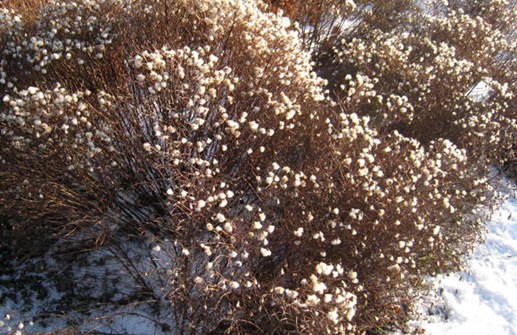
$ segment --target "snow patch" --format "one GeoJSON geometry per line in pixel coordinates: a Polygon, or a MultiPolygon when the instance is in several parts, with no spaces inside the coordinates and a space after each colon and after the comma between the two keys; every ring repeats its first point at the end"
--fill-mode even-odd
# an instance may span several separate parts
{"type": "Polygon", "coordinates": [[[430,335],[455,335],[459,334],[480,335],[517,335],[517,199],[512,194],[494,215],[489,223],[484,243],[478,246],[470,257],[466,265],[467,271],[446,276],[442,276],[432,279],[433,289],[430,296],[420,302],[418,309],[420,315],[418,319],[410,323],[411,328],[422,328],[430,335]]]}

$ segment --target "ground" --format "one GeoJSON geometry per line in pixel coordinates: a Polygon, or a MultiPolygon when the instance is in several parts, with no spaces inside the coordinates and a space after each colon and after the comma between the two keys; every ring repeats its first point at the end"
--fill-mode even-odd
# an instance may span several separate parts
{"type": "Polygon", "coordinates": [[[414,328],[424,329],[428,335],[455,335],[459,334],[480,335],[517,335],[517,200],[515,196],[515,185],[506,192],[507,198],[488,223],[484,243],[477,246],[469,257],[466,263],[465,271],[431,279],[433,289],[428,297],[419,302],[418,310],[421,316],[416,320],[409,323],[414,328]]]}

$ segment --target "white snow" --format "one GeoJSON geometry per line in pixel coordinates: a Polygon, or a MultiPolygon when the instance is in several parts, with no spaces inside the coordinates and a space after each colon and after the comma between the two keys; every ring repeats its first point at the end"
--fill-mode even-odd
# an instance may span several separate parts
{"type": "MultiPolygon", "coordinates": [[[[42,274],[38,277],[48,293],[41,299],[34,293],[29,297],[24,297],[23,290],[16,292],[15,298],[6,298],[0,305],[0,335],[32,334],[42,332],[63,331],[70,328],[73,323],[73,330],[94,330],[111,334],[144,335],[164,335],[173,320],[169,312],[156,302],[152,304],[155,307],[160,306],[159,312],[151,309],[152,298],[140,301],[136,299],[127,303],[121,301],[134,295],[138,283],[124,269],[125,265],[133,268],[146,277],[142,279],[150,287],[156,288],[158,296],[165,287],[157,283],[160,274],[155,267],[160,265],[165,269],[170,262],[168,257],[172,243],[166,241],[159,245],[139,245],[135,242],[123,241],[120,248],[102,248],[88,253],[87,260],[79,257],[71,270],[60,274],[60,276],[71,276],[84,287],[82,294],[97,300],[105,296],[115,301],[120,301],[120,305],[109,303],[97,303],[97,307],[89,306],[86,313],[61,310],[59,301],[65,294],[57,288],[55,278],[46,277],[42,274]],[[22,323],[23,329],[19,328],[22,323]]],[[[58,253],[53,249],[44,259],[45,266],[58,265],[53,257],[58,253]]],[[[7,288],[0,286],[0,298],[7,288]]],[[[10,279],[8,275],[0,276],[0,280],[10,279]]],[[[36,275],[35,270],[30,270],[30,275],[36,275]]],[[[74,292],[68,292],[73,298],[74,292]]],[[[39,265],[44,260],[39,260],[39,265]]],[[[22,267],[21,272],[26,272],[22,267]]]]}
{"type": "Polygon", "coordinates": [[[517,335],[517,200],[514,195],[510,195],[499,210],[495,212],[488,225],[484,243],[476,247],[466,264],[466,271],[432,279],[433,291],[430,296],[424,299],[419,306],[420,317],[409,324],[413,328],[422,328],[430,335],[455,335],[459,334],[478,335],[517,335]]]}
{"type": "Polygon", "coordinates": [[[491,86],[486,82],[482,80],[478,82],[470,88],[467,94],[468,97],[475,102],[481,102],[490,96],[493,90],[491,86]]]}

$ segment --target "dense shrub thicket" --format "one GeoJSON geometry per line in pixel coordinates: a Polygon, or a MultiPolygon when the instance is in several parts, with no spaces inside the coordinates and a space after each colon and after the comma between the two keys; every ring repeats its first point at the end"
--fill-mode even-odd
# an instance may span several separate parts
{"type": "Polygon", "coordinates": [[[413,1],[350,1],[328,0],[317,5],[310,1],[303,5],[292,2],[273,2],[286,8],[290,16],[313,28],[305,29],[304,40],[307,46],[313,48],[318,73],[330,81],[330,87],[360,115],[369,115],[377,129],[396,130],[425,144],[440,138],[448,138],[460,147],[467,149],[474,162],[485,160],[493,164],[515,161],[514,151],[509,149],[516,141],[510,134],[515,132],[516,88],[516,58],[515,25],[508,24],[517,20],[516,2],[509,1],[429,1],[418,4],[413,1]],[[483,98],[479,96],[481,87],[487,91],[483,98]]]}
{"type": "Polygon", "coordinates": [[[133,291],[144,290],[146,298],[159,306],[159,324],[176,334],[361,334],[402,323],[424,276],[457,269],[463,256],[480,236],[482,219],[497,197],[487,180],[487,164],[510,158],[515,137],[514,93],[515,39],[490,17],[516,13],[506,1],[487,2],[488,10],[465,12],[462,2],[438,5],[422,13],[409,1],[356,1],[302,2],[274,2],[270,7],[256,0],[207,1],[18,0],[0,10],[0,213],[3,241],[0,246],[19,259],[41,256],[57,245],[88,251],[109,249],[124,266],[119,270],[134,281],[133,291]],[[131,243],[151,250],[143,271],[125,248],[131,243]],[[468,91],[482,80],[491,88],[488,98],[474,100],[468,91]],[[464,42],[468,35],[477,46],[464,42]]]}

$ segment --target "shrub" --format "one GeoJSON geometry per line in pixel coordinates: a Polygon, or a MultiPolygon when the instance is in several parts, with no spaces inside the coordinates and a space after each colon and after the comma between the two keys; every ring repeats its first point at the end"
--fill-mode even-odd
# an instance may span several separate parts
{"type": "Polygon", "coordinates": [[[266,6],[253,0],[215,1],[51,1],[39,4],[37,14],[23,6],[2,9],[0,74],[3,100],[0,110],[1,145],[0,216],[7,216],[13,231],[33,245],[46,239],[36,256],[51,252],[67,253],[69,247],[110,251],[132,293],[143,292],[144,300],[158,309],[159,322],[180,334],[240,333],[259,334],[363,333],[402,322],[407,316],[400,310],[410,305],[414,289],[420,285],[424,276],[454,269],[479,236],[485,206],[493,204],[494,192],[476,166],[471,166],[467,150],[445,138],[430,138],[423,144],[407,135],[415,121],[409,122],[405,132],[389,125],[406,120],[402,108],[415,114],[413,102],[396,93],[379,101],[392,104],[395,114],[382,120],[367,110],[367,99],[377,99],[371,85],[392,85],[387,75],[376,79],[358,73],[348,77],[347,88],[357,87],[358,99],[330,95],[323,80],[316,75],[296,29],[287,17],[266,11],[266,6]]]}
{"type": "Polygon", "coordinates": [[[425,144],[440,138],[446,138],[467,151],[472,163],[502,165],[504,160],[513,161],[515,124],[515,90],[511,83],[515,81],[515,35],[506,23],[515,21],[515,3],[511,1],[433,1],[417,6],[411,1],[389,1],[379,0],[363,4],[359,1],[329,1],[323,8],[312,1],[287,12],[305,27],[305,43],[312,51],[318,73],[329,81],[329,86],[337,95],[353,104],[360,115],[369,115],[377,129],[396,130],[425,144]],[[486,90],[482,98],[475,92],[486,90]]]}

